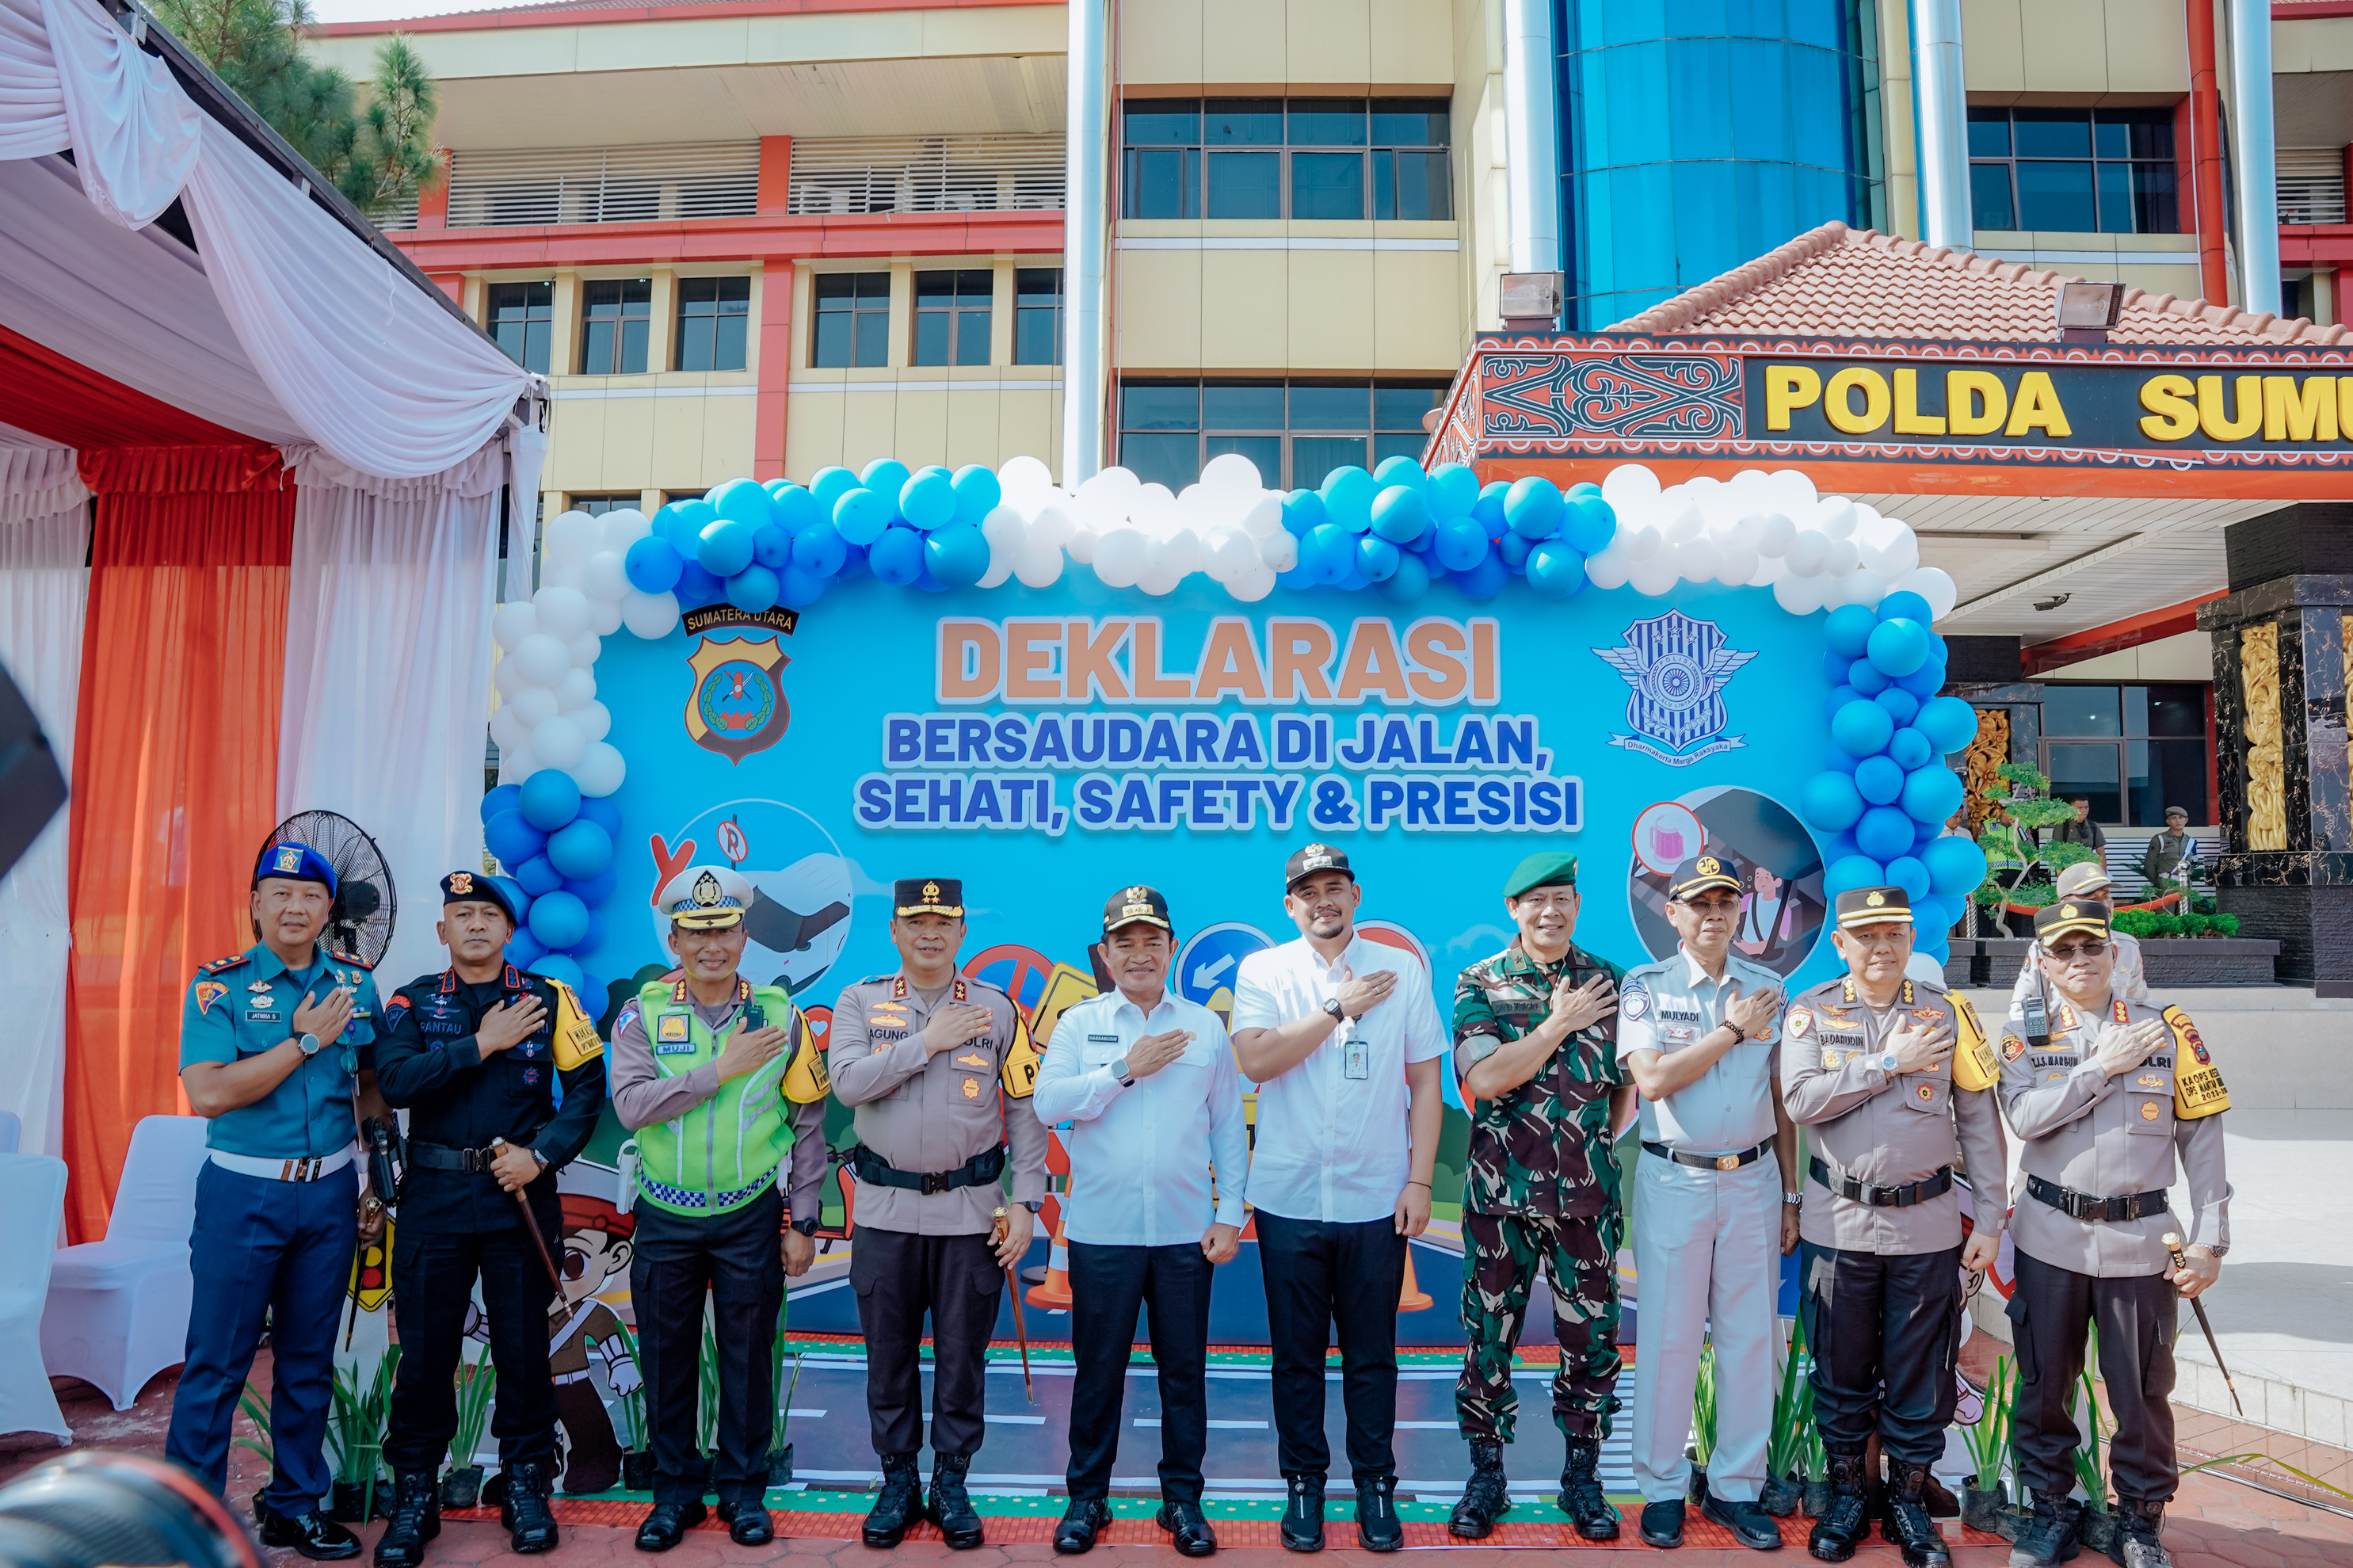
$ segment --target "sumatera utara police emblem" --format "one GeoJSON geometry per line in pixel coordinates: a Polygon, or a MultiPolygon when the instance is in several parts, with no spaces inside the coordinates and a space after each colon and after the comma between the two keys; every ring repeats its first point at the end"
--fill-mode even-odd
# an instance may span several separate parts
{"type": "Polygon", "coordinates": [[[735,762],[777,743],[789,725],[789,705],[780,688],[780,673],[789,662],[774,637],[716,639],[702,638],[688,662],[697,677],[684,713],[686,729],[696,743],[735,762]]]}
{"type": "Polygon", "coordinates": [[[1672,767],[1688,766],[1706,757],[1743,746],[1744,736],[1722,735],[1729,717],[1721,692],[1733,674],[1757,654],[1731,649],[1718,626],[1672,610],[1664,615],[1632,622],[1623,633],[1624,646],[1593,649],[1633,687],[1626,716],[1632,734],[1611,735],[1609,744],[1634,751],[1672,767]]]}

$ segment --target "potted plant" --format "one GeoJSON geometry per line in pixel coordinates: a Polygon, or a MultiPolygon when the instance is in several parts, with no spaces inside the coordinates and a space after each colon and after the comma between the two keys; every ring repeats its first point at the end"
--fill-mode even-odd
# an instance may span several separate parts
{"type": "Polygon", "coordinates": [[[1965,1480],[1961,1499],[1961,1518],[1965,1527],[2010,1538],[2015,1531],[2004,1531],[2004,1511],[2009,1499],[2003,1474],[2009,1459],[2011,1413],[2015,1395],[2015,1372],[2008,1356],[1998,1357],[1985,1391],[1983,1410],[1978,1422],[1962,1431],[1973,1465],[1972,1474],[1965,1480]]]}
{"type": "MultiPolygon", "coordinates": [[[[794,1448],[786,1437],[793,1399],[801,1372],[803,1356],[797,1353],[793,1358],[791,1380],[785,1386],[783,1396],[773,1425],[766,1484],[771,1488],[789,1485],[793,1478],[794,1448]]],[[[783,1382],[784,1339],[780,1330],[775,1340],[775,1382],[783,1382]]]]}
{"type": "Polygon", "coordinates": [[[1828,1476],[1827,1452],[1818,1427],[1810,1421],[1806,1432],[1804,1464],[1804,1510],[1809,1517],[1819,1519],[1825,1516],[1831,1506],[1833,1489],[1828,1476]]]}
{"type": "MultiPolygon", "coordinates": [[[[2088,1367],[2079,1375],[2078,1400],[2071,1398],[2071,1414],[2080,1405],[2084,1442],[2073,1454],[2078,1483],[2086,1497],[2078,1531],[2079,1541],[2088,1549],[2114,1556],[2117,1549],[2118,1523],[2110,1509],[2101,1462],[2103,1426],[2092,1374],[2088,1367]]],[[[2087,1359],[2097,1357],[2097,1333],[2094,1330],[2087,1359]]]]}
{"type": "Polygon", "coordinates": [[[703,1455],[702,1485],[704,1492],[715,1497],[717,1487],[717,1430],[721,1395],[715,1327],[707,1308],[699,1358],[698,1449],[703,1455]]]}
{"type": "Polygon", "coordinates": [[[1812,1428],[1812,1385],[1808,1375],[1802,1315],[1793,1319],[1775,1397],[1767,1454],[1767,1477],[1760,1494],[1760,1503],[1769,1514],[1786,1518],[1798,1510],[1804,1495],[1803,1465],[1808,1434],[1812,1428]]]}
{"type": "Polygon", "coordinates": [[[625,1354],[638,1375],[636,1385],[628,1393],[619,1396],[620,1436],[623,1444],[622,1485],[626,1490],[649,1492],[654,1484],[655,1469],[648,1438],[642,1366],[638,1361],[634,1337],[625,1324],[614,1323],[625,1354]]]}
{"type": "Polygon", "coordinates": [[[1704,1501],[1706,1495],[1706,1467],[1711,1458],[1717,1431],[1715,1385],[1717,1369],[1712,1341],[1702,1349],[1697,1366],[1693,1422],[1694,1443],[1686,1449],[1693,1465],[1690,1498],[1694,1502],[1704,1501]]]}
{"type": "Polygon", "coordinates": [[[385,1514],[384,1505],[388,1489],[382,1485],[381,1458],[394,1376],[402,1348],[396,1343],[387,1347],[364,1389],[356,1381],[356,1368],[337,1370],[333,1378],[329,1425],[329,1443],[333,1460],[333,1477],[328,1512],[331,1518],[348,1523],[360,1523],[385,1514]]]}
{"type": "Polygon", "coordinates": [[[450,1449],[450,1466],[441,1483],[443,1508],[453,1510],[472,1509],[480,1502],[484,1471],[477,1460],[495,1389],[496,1369],[485,1351],[469,1360],[464,1358],[456,1372],[458,1427],[450,1449]]]}
{"type": "Polygon", "coordinates": [[[245,1383],[239,1398],[239,1409],[255,1428],[257,1436],[237,1436],[232,1446],[242,1446],[259,1456],[265,1465],[274,1469],[275,1464],[271,1424],[267,1404],[248,1379],[245,1383]]]}

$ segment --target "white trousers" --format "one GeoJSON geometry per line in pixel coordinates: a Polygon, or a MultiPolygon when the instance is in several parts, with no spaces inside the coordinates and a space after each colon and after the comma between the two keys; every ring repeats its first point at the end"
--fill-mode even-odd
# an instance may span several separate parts
{"type": "Polygon", "coordinates": [[[1766,1478],[1773,1396],[1780,1201],[1778,1163],[1770,1153],[1730,1173],[1685,1166],[1643,1152],[1637,1167],[1632,1213],[1637,1304],[1637,1351],[1632,1436],[1632,1472],[1647,1503],[1686,1497],[1692,1470],[1684,1450],[1691,1428],[1698,1361],[1704,1338],[1712,1337],[1715,1352],[1716,1443],[1707,1469],[1710,1490],[1725,1501],[1757,1499],[1766,1478]]]}

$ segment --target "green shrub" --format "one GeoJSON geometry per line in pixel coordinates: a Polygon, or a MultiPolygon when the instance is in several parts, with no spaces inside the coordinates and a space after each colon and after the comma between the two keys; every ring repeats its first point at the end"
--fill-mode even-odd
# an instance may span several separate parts
{"type": "Polygon", "coordinates": [[[2230,914],[2215,914],[2211,918],[2216,934],[2227,938],[2236,938],[2240,935],[2241,925],[2239,916],[2230,914]]]}

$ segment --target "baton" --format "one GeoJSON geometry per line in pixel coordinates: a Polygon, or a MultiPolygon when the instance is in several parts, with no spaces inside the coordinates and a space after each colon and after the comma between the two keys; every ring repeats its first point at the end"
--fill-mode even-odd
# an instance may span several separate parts
{"type": "MultiPolygon", "coordinates": [[[[1024,1377],[1025,1393],[1029,1404],[1036,1404],[1019,1285],[1014,1264],[1007,1263],[1004,1266],[1015,1320],[1024,1377]]],[[[1008,1234],[1009,1224],[1006,1209],[999,1205],[994,1211],[994,1222],[991,1235],[992,1245],[1003,1240],[1008,1234]]]]}
{"type": "MultiPolygon", "coordinates": [[[[2242,1417],[2244,1413],[2229,1370],[2223,1358],[2201,1299],[2191,1296],[2189,1302],[2233,1402],[2234,1408],[2242,1417]]],[[[2168,1232],[2162,1239],[2176,1272],[2186,1269],[2186,1259],[2182,1251],[2182,1237],[2177,1233],[2168,1232]]]]}
{"type": "MultiPolygon", "coordinates": [[[[522,1211],[523,1226],[549,1277],[552,1289],[561,1293],[561,1278],[522,1188],[517,1188],[512,1193],[522,1211]]],[[[494,1138],[491,1141],[492,1148],[502,1149],[509,1146],[503,1138],[494,1138]]]]}

